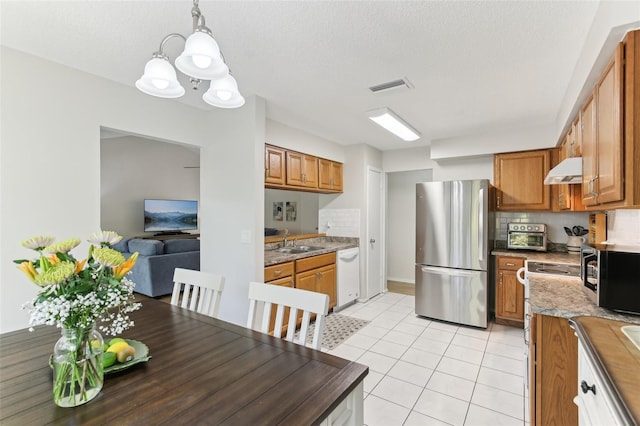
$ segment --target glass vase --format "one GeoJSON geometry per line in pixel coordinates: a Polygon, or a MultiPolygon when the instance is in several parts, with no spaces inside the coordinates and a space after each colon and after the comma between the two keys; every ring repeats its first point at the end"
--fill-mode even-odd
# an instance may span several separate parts
{"type": "Polygon", "coordinates": [[[61,407],[74,407],[85,403],[96,397],[102,388],[103,384],[103,338],[95,328],[95,324],[87,328],[62,328],[62,337],[55,343],[53,358],[53,396],[55,404],[61,407]]]}

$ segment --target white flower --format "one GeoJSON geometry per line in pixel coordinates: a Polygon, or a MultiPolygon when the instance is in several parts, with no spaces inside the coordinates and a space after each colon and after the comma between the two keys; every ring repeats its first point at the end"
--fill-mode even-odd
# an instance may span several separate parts
{"type": "Polygon", "coordinates": [[[26,248],[34,250],[41,250],[55,241],[55,237],[47,236],[38,235],[38,236],[33,237],[22,242],[21,245],[26,248]]]}
{"type": "Polygon", "coordinates": [[[121,241],[123,237],[113,231],[99,231],[95,232],[89,236],[88,241],[94,245],[98,246],[107,245],[111,246],[121,241]]]}

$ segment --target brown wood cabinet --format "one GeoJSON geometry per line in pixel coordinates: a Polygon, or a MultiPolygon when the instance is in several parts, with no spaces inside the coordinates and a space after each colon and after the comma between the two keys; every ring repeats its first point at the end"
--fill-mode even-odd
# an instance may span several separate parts
{"type": "Polygon", "coordinates": [[[553,425],[574,426],[578,425],[578,410],[573,400],[577,393],[576,385],[578,378],[578,341],[566,318],[535,314],[531,318],[530,358],[529,363],[530,368],[529,393],[532,425],[553,425]]]}
{"type": "Polygon", "coordinates": [[[587,106],[586,113],[590,114],[592,121],[587,129],[582,131],[592,132],[589,138],[583,140],[584,148],[583,165],[585,169],[583,173],[584,205],[594,205],[619,201],[624,199],[623,186],[623,61],[624,49],[622,44],[617,48],[614,56],[606,67],[605,71],[596,85],[591,99],[587,106]]]}
{"type": "Polygon", "coordinates": [[[270,145],[265,145],[265,188],[324,193],[341,193],[343,189],[343,167],[342,163],[320,158],[310,155],[270,145]]]}
{"type": "Polygon", "coordinates": [[[501,211],[551,210],[551,204],[550,189],[548,185],[544,185],[544,179],[550,170],[551,158],[551,149],[498,154],[494,155],[494,178],[496,190],[496,209],[501,211]]]}
{"type": "Polygon", "coordinates": [[[319,174],[318,185],[319,188],[337,192],[342,192],[343,188],[342,182],[343,184],[342,170],[343,164],[329,160],[318,158],[318,165],[319,174]]]}
{"type": "Polygon", "coordinates": [[[317,158],[315,157],[300,153],[290,151],[286,151],[286,184],[290,186],[295,186],[309,188],[318,188],[318,167],[317,158]]]}
{"type": "MultiPolygon", "coordinates": [[[[293,261],[268,266],[264,268],[264,282],[276,285],[282,285],[327,294],[329,297],[329,309],[335,308],[337,301],[337,295],[336,252],[309,257],[293,261]]],[[[274,328],[276,311],[272,310],[269,332],[272,333],[274,328]]],[[[288,327],[284,324],[282,330],[283,335],[285,335],[288,327]]],[[[285,311],[285,319],[289,314],[288,307],[285,311]]],[[[298,314],[298,326],[300,323],[301,317],[301,313],[298,314]]]]}
{"type": "MultiPolygon", "coordinates": [[[[294,261],[268,266],[264,268],[264,281],[269,284],[290,287],[294,288],[294,261]]],[[[269,334],[273,334],[275,324],[276,310],[272,308],[269,330],[269,334]]],[[[286,335],[288,327],[286,319],[289,314],[289,308],[285,308],[284,315],[285,320],[282,329],[282,335],[286,335]]]]}
{"type": "Polygon", "coordinates": [[[618,47],[594,88],[593,92],[580,111],[582,137],[583,179],[582,183],[583,201],[587,209],[598,210],[640,206],[640,40],[640,29],[628,33],[618,47]]]}
{"type": "MultiPolygon", "coordinates": [[[[585,207],[582,201],[582,193],[580,184],[556,184],[551,186],[551,199],[552,211],[584,211],[585,207]]],[[[558,149],[552,151],[552,166],[554,167],[565,159],[571,157],[570,135],[568,134],[563,141],[561,145],[558,149]]]]}
{"type": "Polygon", "coordinates": [[[525,258],[497,256],[496,291],[496,323],[520,327],[523,328],[524,322],[524,286],[518,282],[516,274],[518,269],[524,266],[525,258]]]}
{"type": "Polygon", "coordinates": [[[295,287],[311,291],[323,293],[329,295],[329,309],[335,307],[337,302],[336,273],[336,265],[335,267],[336,256],[335,252],[301,259],[296,261],[296,272],[295,287]]]}
{"type": "Polygon", "coordinates": [[[285,185],[285,150],[273,146],[265,145],[265,184],[285,185]]]}

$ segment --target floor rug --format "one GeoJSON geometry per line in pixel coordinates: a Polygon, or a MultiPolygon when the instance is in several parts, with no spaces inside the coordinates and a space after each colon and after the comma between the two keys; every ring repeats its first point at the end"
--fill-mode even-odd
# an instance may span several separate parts
{"type": "MultiPolygon", "coordinates": [[[[322,347],[329,350],[333,349],[343,342],[369,323],[369,321],[364,320],[339,314],[333,314],[333,313],[325,317],[324,327],[323,332],[322,347]]],[[[315,327],[315,323],[311,323],[307,335],[307,342],[313,341],[313,334],[315,327]]],[[[297,339],[299,331],[295,333],[297,339]]]]}

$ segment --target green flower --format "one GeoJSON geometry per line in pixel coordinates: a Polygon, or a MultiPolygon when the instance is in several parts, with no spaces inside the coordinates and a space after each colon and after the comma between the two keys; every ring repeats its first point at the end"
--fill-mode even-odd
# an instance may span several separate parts
{"type": "Polygon", "coordinates": [[[116,267],[122,265],[125,261],[124,256],[119,252],[113,249],[106,247],[102,247],[93,249],[92,255],[96,262],[104,266],[111,267],[116,267]]]}
{"type": "Polygon", "coordinates": [[[34,250],[39,251],[52,244],[55,240],[55,238],[50,236],[45,236],[39,235],[23,241],[21,244],[23,247],[34,250]]]}
{"type": "Polygon", "coordinates": [[[102,246],[106,244],[107,245],[111,246],[119,242],[123,238],[119,234],[113,231],[99,231],[94,233],[89,236],[88,241],[89,242],[97,246],[102,246]]]}
{"type": "Polygon", "coordinates": [[[46,271],[36,276],[35,277],[34,282],[39,285],[42,286],[53,284],[58,284],[63,282],[75,273],[75,264],[71,262],[64,261],[53,265],[46,271]]]}
{"type": "Polygon", "coordinates": [[[80,244],[80,239],[74,238],[70,238],[63,241],[45,247],[43,251],[46,253],[54,254],[57,253],[67,253],[71,250],[76,247],[80,244]]]}

